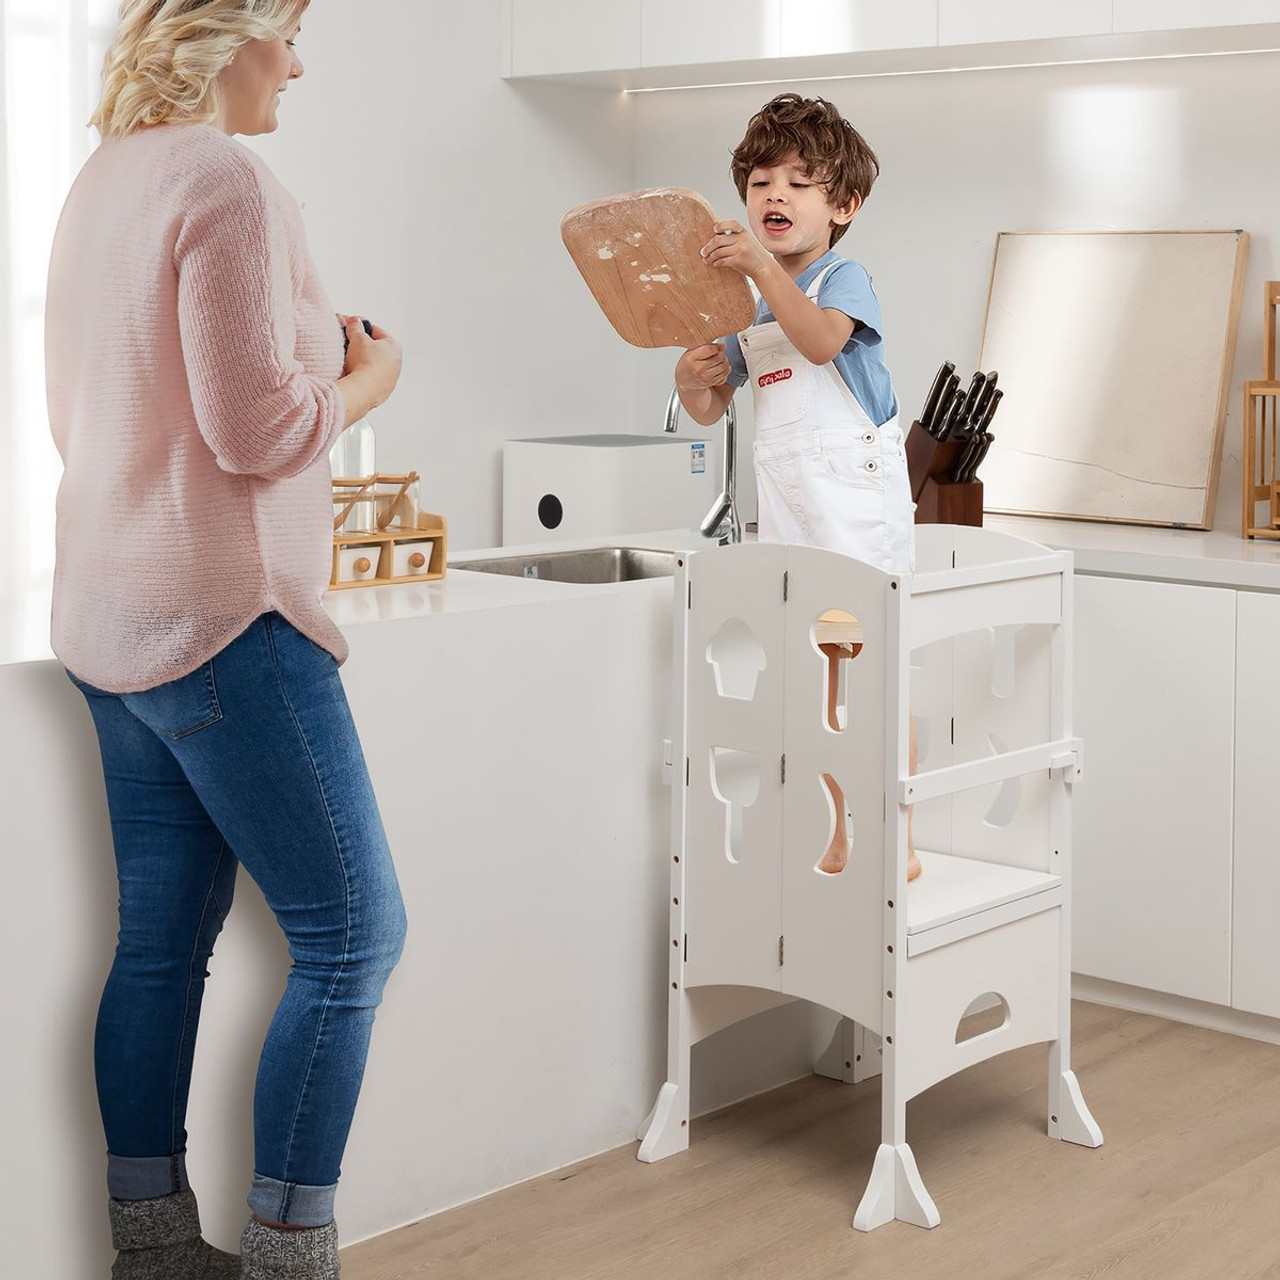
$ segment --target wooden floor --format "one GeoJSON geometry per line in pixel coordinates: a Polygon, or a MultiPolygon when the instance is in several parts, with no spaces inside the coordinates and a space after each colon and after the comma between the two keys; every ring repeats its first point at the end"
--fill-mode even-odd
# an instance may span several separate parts
{"type": "Polygon", "coordinates": [[[1280,1280],[1280,1048],[1138,1014],[1076,1003],[1074,1068],[1107,1142],[1094,1152],[1045,1137],[1046,1048],[1020,1050],[956,1076],[909,1104],[909,1138],[943,1222],[931,1232],[895,1222],[867,1235],[850,1226],[879,1139],[879,1084],[875,1080],[854,1088],[813,1076],[691,1123],[691,1150],[654,1165],[638,1164],[632,1144],[344,1251],[345,1280],[598,1280],[618,1278],[769,1280],[985,1280],[1150,1277],[1154,1280],[1280,1280]]]}

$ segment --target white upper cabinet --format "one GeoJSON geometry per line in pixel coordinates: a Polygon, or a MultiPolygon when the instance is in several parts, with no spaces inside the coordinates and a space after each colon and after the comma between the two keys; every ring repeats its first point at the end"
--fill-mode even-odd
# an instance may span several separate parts
{"type": "Polygon", "coordinates": [[[781,57],[804,57],[881,50],[928,47],[937,44],[937,0],[898,0],[890,5],[879,0],[782,0],[781,57]]]}
{"type": "Polygon", "coordinates": [[[634,68],[640,66],[641,0],[613,0],[588,4],[578,0],[508,0],[510,19],[510,75],[514,77],[551,75],[634,68]]]}
{"type": "Polygon", "coordinates": [[[938,42],[942,45],[962,45],[1101,35],[1112,33],[1112,0],[1077,0],[1067,5],[1060,0],[938,0],[938,42]]]}
{"type": "Polygon", "coordinates": [[[1119,33],[1273,23],[1280,23],[1280,3],[1275,0],[1214,0],[1213,4],[1200,0],[1114,0],[1114,32],[1119,33]]]}
{"type": "Polygon", "coordinates": [[[505,75],[512,77],[572,78],[581,84],[614,89],[672,88],[697,83],[739,84],[845,75],[952,70],[1050,60],[1078,61],[1101,58],[1238,52],[1275,47],[1280,40],[1280,0],[1006,0],[504,0],[505,75]]]}
{"type": "Polygon", "coordinates": [[[655,67],[775,58],[779,56],[782,0],[658,0],[643,0],[641,51],[643,67],[655,67]]]}

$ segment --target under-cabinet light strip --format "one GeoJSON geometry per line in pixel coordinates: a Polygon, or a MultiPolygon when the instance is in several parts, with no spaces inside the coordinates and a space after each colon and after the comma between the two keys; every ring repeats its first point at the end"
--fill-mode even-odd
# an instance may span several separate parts
{"type": "Polygon", "coordinates": [[[801,84],[828,81],[962,73],[977,71],[993,71],[1036,68],[1199,58],[1245,56],[1280,53],[1280,48],[1206,51],[1086,58],[1005,64],[861,72],[754,80],[622,89],[622,94],[631,95],[694,90],[801,84]]]}

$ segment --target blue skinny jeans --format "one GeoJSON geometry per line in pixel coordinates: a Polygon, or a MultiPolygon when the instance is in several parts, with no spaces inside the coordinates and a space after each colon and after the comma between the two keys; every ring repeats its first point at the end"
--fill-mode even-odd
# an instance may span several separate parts
{"type": "Polygon", "coordinates": [[[331,1222],[340,1163],[362,1081],[374,1015],[406,936],[404,906],[360,744],[333,657],[275,613],[261,616],[209,662],[185,677],[140,693],[113,694],[70,677],[86,696],[100,744],[119,880],[119,941],[100,1005],[95,1037],[95,1072],[108,1149],[108,1190],[115,1199],[147,1199],[185,1189],[186,1109],[203,991],[213,946],[230,908],[239,864],[254,878],[287,938],[292,968],[261,1053],[254,1099],[255,1172],[248,1205],[261,1220],[316,1227],[331,1222]]]}

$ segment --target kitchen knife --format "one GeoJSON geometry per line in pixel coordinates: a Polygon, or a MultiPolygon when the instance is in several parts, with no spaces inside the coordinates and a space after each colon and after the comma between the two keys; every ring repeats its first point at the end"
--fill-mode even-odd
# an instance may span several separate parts
{"type": "Polygon", "coordinates": [[[976,412],[978,403],[982,395],[986,380],[986,375],[979,371],[974,374],[968,389],[965,394],[963,408],[957,430],[964,435],[971,434],[976,426],[976,412]]]}
{"type": "Polygon", "coordinates": [[[974,422],[980,426],[991,400],[995,393],[999,374],[993,371],[986,375],[986,380],[981,397],[976,407],[974,422]]]}
{"type": "Polygon", "coordinates": [[[976,456],[970,463],[968,476],[969,480],[976,478],[976,474],[990,449],[995,437],[993,433],[984,433],[980,438],[981,444],[976,456]]]}
{"type": "Polygon", "coordinates": [[[939,368],[926,399],[919,421],[922,428],[931,433],[931,425],[938,410],[945,390],[954,371],[954,363],[947,361],[939,368]]]}
{"type": "Polygon", "coordinates": [[[942,439],[941,432],[948,416],[954,407],[960,381],[959,375],[952,373],[949,377],[940,399],[938,407],[931,420],[928,429],[930,434],[936,439],[942,439]]]}
{"type": "Polygon", "coordinates": [[[986,432],[999,406],[1004,394],[1003,390],[997,389],[990,398],[980,420],[977,428],[979,432],[986,432]]]}
{"type": "MultiPolygon", "coordinates": [[[[958,425],[961,421],[964,407],[964,394],[956,394],[951,404],[945,419],[941,421],[936,438],[943,442],[957,438],[957,431],[958,425]]],[[[953,375],[957,389],[960,381],[957,376],[953,375]]]]}
{"type": "Polygon", "coordinates": [[[951,479],[953,483],[961,483],[966,480],[969,465],[980,446],[981,436],[975,433],[967,442],[952,472],[951,479]]]}

